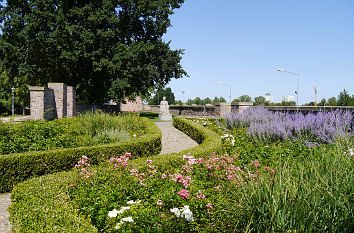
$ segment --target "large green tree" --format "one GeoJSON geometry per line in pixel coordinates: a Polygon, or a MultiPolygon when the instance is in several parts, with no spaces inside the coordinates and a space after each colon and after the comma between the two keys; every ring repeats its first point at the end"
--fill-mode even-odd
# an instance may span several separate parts
{"type": "Polygon", "coordinates": [[[28,77],[28,85],[44,85],[48,82],[63,82],[77,87],[77,93],[79,101],[102,102],[106,99],[111,98],[116,101],[137,95],[144,97],[155,87],[163,87],[173,78],[180,78],[187,75],[180,64],[182,50],[172,50],[167,42],[161,40],[170,25],[169,15],[173,14],[173,10],[180,7],[184,0],[15,0],[9,0],[3,6],[0,11],[1,28],[2,34],[0,38],[0,54],[3,66],[11,79],[20,76],[28,77]]]}
{"type": "Polygon", "coordinates": [[[161,89],[157,90],[156,94],[149,100],[149,104],[152,105],[159,105],[163,98],[164,97],[166,97],[166,99],[170,105],[173,105],[175,102],[175,97],[173,92],[172,92],[171,88],[167,88],[165,89],[161,89]]]}

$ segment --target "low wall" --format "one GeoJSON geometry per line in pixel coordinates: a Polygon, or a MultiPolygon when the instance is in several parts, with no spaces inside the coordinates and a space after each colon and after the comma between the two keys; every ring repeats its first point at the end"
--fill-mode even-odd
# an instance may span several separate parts
{"type": "MultiPolygon", "coordinates": [[[[226,113],[232,111],[242,111],[249,107],[253,107],[252,103],[244,102],[239,103],[223,103],[216,105],[182,105],[184,106],[170,105],[169,108],[171,114],[177,115],[200,116],[222,116],[226,113]]],[[[354,106],[316,106],[318,107],[310,106],[263,106],[267,109],[272,111],[291,112],[300,112],[307,113],[311,112],[328,111],[345,110],[350,111],[354,113],[354,106]]],[[[143,111],[150,112],[159,112],[159,105],[143,105],[143,111]]]]}

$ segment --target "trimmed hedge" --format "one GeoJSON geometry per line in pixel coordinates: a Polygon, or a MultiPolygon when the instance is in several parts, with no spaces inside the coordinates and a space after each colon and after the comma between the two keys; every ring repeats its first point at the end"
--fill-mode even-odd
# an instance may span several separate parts
{"type": "MultiPolygon", "coordinates": [[[[69,189],[68,184],[75,183],[80,177],[76,171],[63,172],[35,178],[19,184],[14,187],[11,198],[12,204],[9,210],[11,215],[10,220],[13,225],[12,232],[99,232],[90,222],[88,218],[79,214],[79,209],[72,204],[68,193],[69,189]]],[[[174,118],[174,126],[189,135],[195,140],[202,143],[198,146],[190,149],[185,150],[179,153],[161,154],[142,159],[138,159],[134,160],[135,167],[139,167],[145,164],[147,159],[153,159],[154,165],[158,165],[160,168],[167,167],[174,167],[183,163],[182,158],[182,154],[191,153],[194,157],[207,156],[214,152],[220,152],[222,148],[222,142],[220,137],[214,132],[189,120],[181,118],[174,118]]],[[[96,166],[92,169],[105,169],[105,166],[96,166]]]]}
{"type": "Polygon", "coordinates": [[[136,139],[133,139],[127,142],[120,142],[88,147],[83,147],[62,149],[46,151],[30,152],[5,155],[0,155],[0,193],[9,192],[15,184],[22,182],[30,178],[41,176],[47,174],[68,170],[72,168],[83,155],[90,157],[90,164],[97,164],[101,161],[104,161],[113,156],[123,154],[127,151],[129,151],[136,157],[142,157],[154,154],[158,154],[161,150],[161,132],[157,126],[153,122],[146,118],[141,118],[147,126],[147,130],[146,135],[136,139]]]}

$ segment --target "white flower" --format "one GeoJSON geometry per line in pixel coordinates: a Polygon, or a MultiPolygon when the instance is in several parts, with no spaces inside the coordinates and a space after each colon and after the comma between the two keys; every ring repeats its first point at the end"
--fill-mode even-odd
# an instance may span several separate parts
{"type": "Polygon", "coordinates": [[[126,203],[129,205],[138,204],[142,201],[139,200],[135,201],[131,200],[126,203]]]}
{"type": "Polygon", "coordinates": [[[136,137],[136,134],[133,134],[133,137],[136,137]]]}
{"type": "Polygon", "coordinates": [[[354,155],[354,151],[351,149],[348,150],[349,155],[353,156],[354,155]]]}
{"type": "Polygon", "coordinates": [[[175,217],[180,217],[180,210],[178,208],[174,208],[169,210],[177,216],[175,217]]]}
{"type": "Polygon", "coordinates": [[[130,216],[122,219],[121,220],[122,224],[124,222],[134,222],[133,218],[130,216]]]}
{"type": "Polygon", "coordinates": [[[121,227],[122,223],[121,222],[117,224],[115,228],[115,229],[119,229],[121,227]]]}
{"type": "Polygon", "coordinates": [[[120,212],[115,209],[111,211],[109,211],[108,215],[110,218],[117,217],[117,214],[120,212]]]}
{"type": "Polygon", "coordinates": [[[194,221],[193,216],[193,214],[190,210],[188,205],[186,205],[180,210],[184,211],[182,213],[183,216],[184,214],[185,219],[190,222],[190,221],[194,221]]]}

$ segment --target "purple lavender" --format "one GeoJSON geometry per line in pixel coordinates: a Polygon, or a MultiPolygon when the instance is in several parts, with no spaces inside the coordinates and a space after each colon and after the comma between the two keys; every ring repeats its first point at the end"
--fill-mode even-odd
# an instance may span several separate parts
{"type": "Polygon", "coordinates": [[[339,138],[344,138],[353,134],[351,127],[351,124],[353,120],[353,114],[348,111],[318,112],[317,114],[311,113],[307,114],[299,113],[291,113],[273,112],[261,107],[257,107],[253,108],[249,108],[239,113],[232,112],[224,116],[224,119],[229,129],[236,128],[248,127],[247,134],[255,138],[265,141],[272,141],[290,139],[302,140],[313,139],[319,142],[330,143],[339,138]]]}

